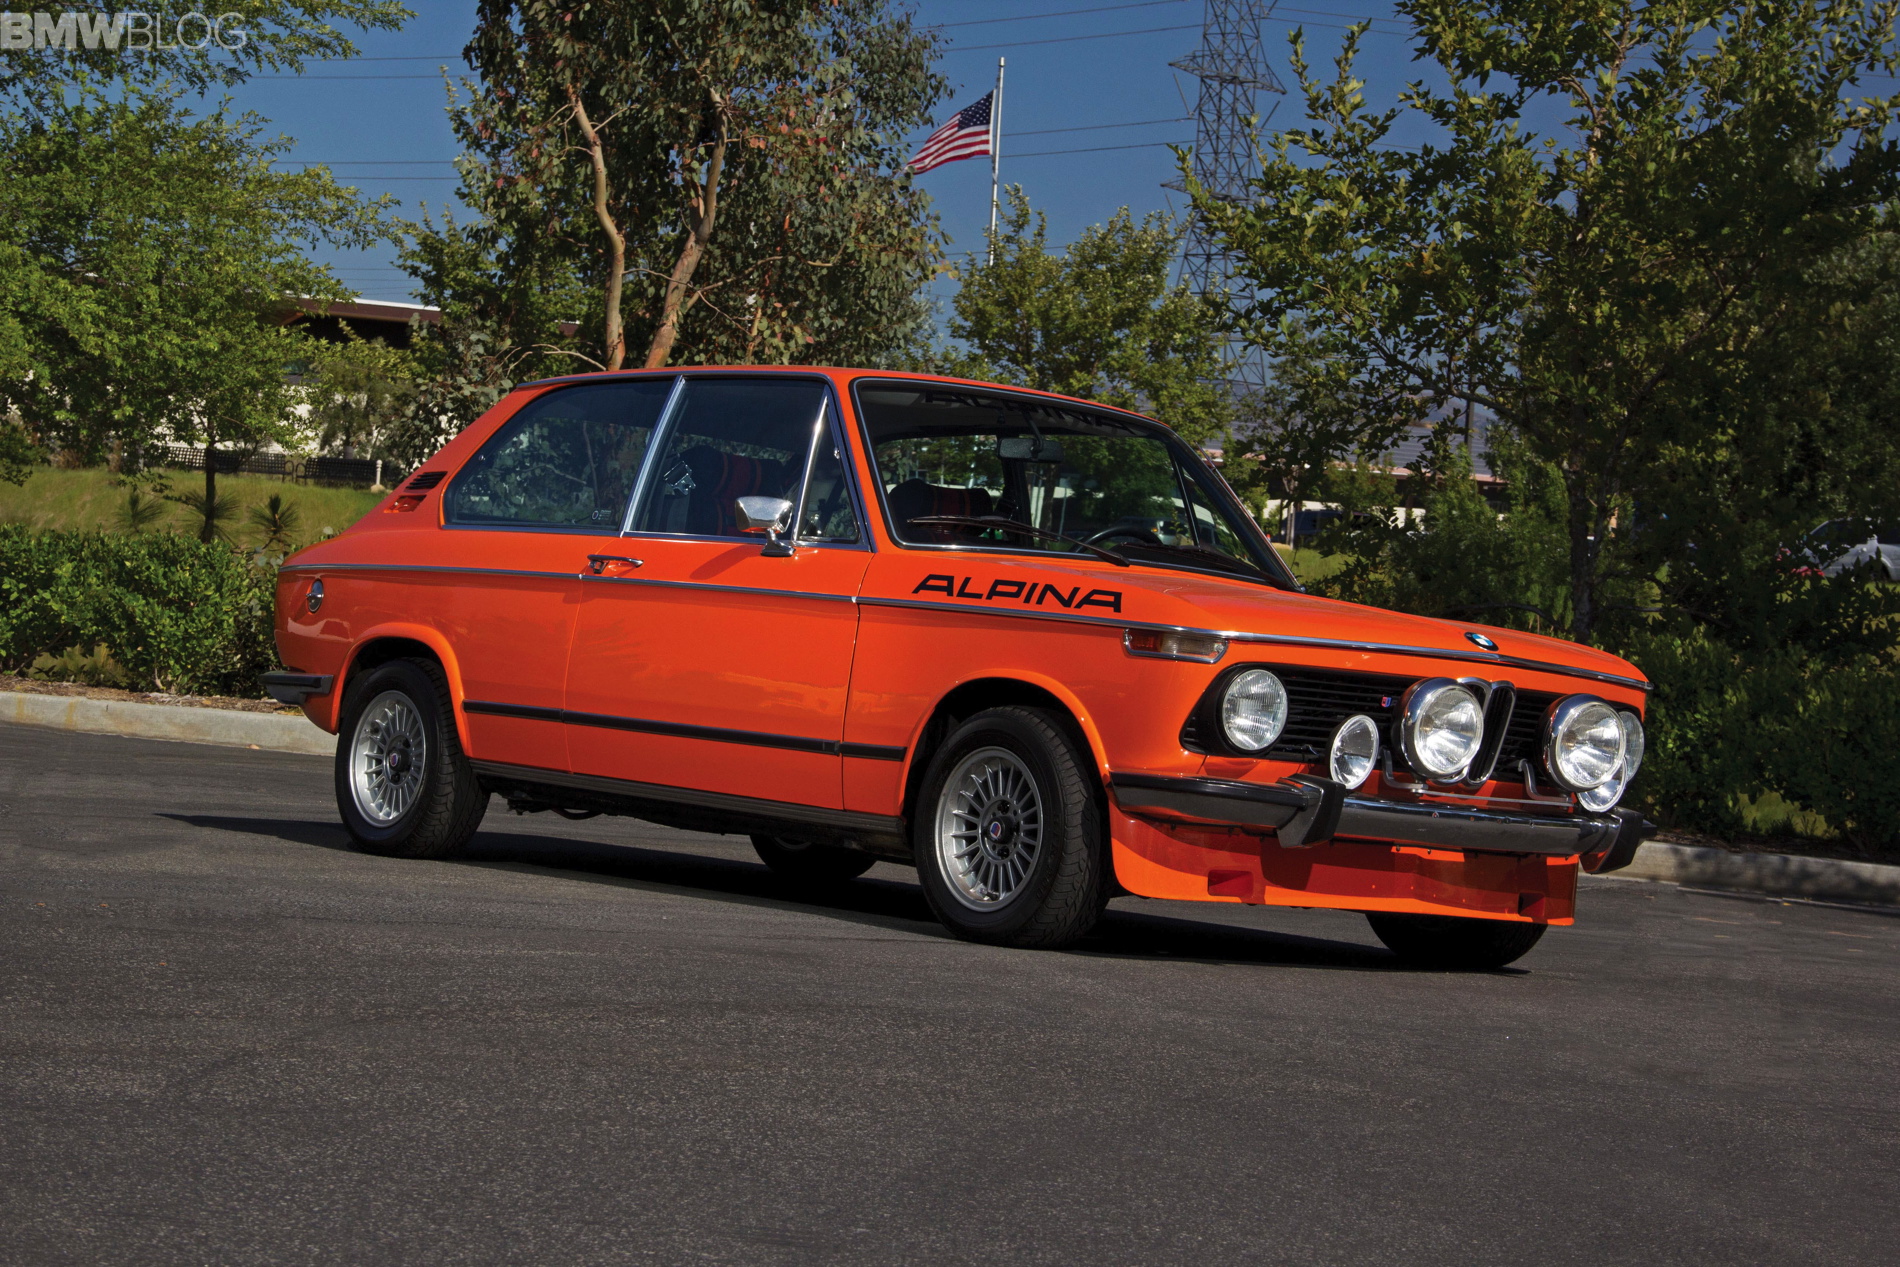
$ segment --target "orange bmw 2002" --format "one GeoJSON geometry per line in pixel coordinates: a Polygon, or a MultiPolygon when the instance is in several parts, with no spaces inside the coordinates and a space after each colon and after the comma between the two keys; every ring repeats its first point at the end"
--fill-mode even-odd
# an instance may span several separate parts
{"type": "Polygon", "coordinates": [[[520,386],[348,530],[289,559],[277,580],[277,641],[285,666],[265,684],[339,739],[334,771],[341,819],[362,849],[404,857],[442,857],[466,845],[494,796],[516,811],[629,815],[690,830],[748,834],[767,865],[808,881],[844,882],[886,858],[914,865],[933,910],[959,936],[1005,945],[1056,946],[1083,936],[1115,895],[1360,910],[1386,945],[1416,963],[1501,966],[1573,916],[1577,873],[1626,866],[1649,825],[1617,804],[1642,760],[1645,679],[1620,658],[1550,638],[1378,610],[1305,594],[1222,478],[1161,423],[1087,402],[975,382],[860,370],[709,369],[574,376],[520,386]]]}

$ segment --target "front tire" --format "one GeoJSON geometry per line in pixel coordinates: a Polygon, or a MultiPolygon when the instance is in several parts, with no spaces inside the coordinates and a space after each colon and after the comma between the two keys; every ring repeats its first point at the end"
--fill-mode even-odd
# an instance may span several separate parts
{"type": "Polygon", "coordinates": [[[813,884],[840,883],[860,877],[876,863],[877,858],[861,851],[755,833],[751,839],[756,852],[771,870],[788,879],[813,884]]]}
{"type": "Polygon", "coordinates": [[[1519,959],[1540,941],[1548,925],[1446,916],[1368,912],[1367,918],[1374,933],[1391,951],[1410,966],[1458,971],[1484,971],[1498,969],[1519,959]]]}
{"type": "Polygon", "coordinates": [[[403,659],[376,666],[351,682],[343,708],[335,764],[336,794],[341,818],[358,849],[391,857],[442,858],[465,848],[484,816],[489,800],[460,746],[442,668],[429,660],[403,659]]]}
{"type": "Polygon", "coordinates": [[[980,712],[957,727],[930,761],[913,812],[913,850],[921,886],[934,912],[953,933],[968,940],[1008,946],[1050,948],[1075,942],[1095,925],[1108,898],[1110,873],[1100,792],[1090,762],[1055,714],[1032,708],[1004,707],[980,712]]]}

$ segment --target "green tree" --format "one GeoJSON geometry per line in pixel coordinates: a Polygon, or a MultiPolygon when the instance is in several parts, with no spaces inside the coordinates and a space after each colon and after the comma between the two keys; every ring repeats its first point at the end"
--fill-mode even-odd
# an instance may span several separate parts
{"type": "Polygon", "coordinates": [[[342,343],[311,343],[301,384],[309,411],[306,425],[315,431],[316,446],[325,451],[342,451],[352,456],[387,457],[391,431],[411,409],[417,389],[416,359],[406,350],[392,348],[379,339],[365,340],[350,332],[342,343]]]}
{"type": "Polygon", "coordinates": [[[202,537],[215,536],[217,449],[230,444],[246,449],[287,431],[294,390],[284,381],[306,338],[285,324],[287,294],[343,298],[341,286],[300,249],[318,240],[359,248],[382,238],[381,203],[366,203],[323,170],[283,171],[272,167],[289,142],[265,139],[254,116],[191,112],[177,94],[114,95],[82,81],[58,109],[0,117],[0,250],[19,266],[6,282],[15,343],[0,359],[0,409],[15,410],[37,443],[93,463],[114,451],[133,470],[155,442],[195,442],[206,448],[202,537]]]}
{"type": "MultiPolygon", "coordinates": [[[[1894,72],[1894,2],[1841,7],[1821,0],[1561,0],[1401,0],[1398,9],[1447,86],[1407,85],[1392,110],[1371,110],[1352,67],[1364,26],[1349,33],[1329,81],[1312,72],[1296,32],[1293,61],[1309,122],[1269,137],[1251,200],[1228,204],[1193,186],[1194,203],[1238,257],[1250,292],[1238,315],[1249,337],[1275,359],[1315,346],[1367,402],[1375,429],[1402,418],[1454,432],[1479,408],[1563,483],[1568,634],[1588,641],[1663,571],[1651,528],[1684,519],[1669,473],[1686,473],[1729,445],[1735,384],[1798,381],[1864,294],[1838,263],[1877,237],[1900,186],[1900,151],[1888,137],[1892,100],[1858,93],[1862,78],[1894,72]],[[1433,134],[1418,148],[1392,143],[1401,120],[1433,134]]],[[[1763,438],[1743,447],[1756,454],[1793,438],[1786,396],[1750,410],[1763,438]]],[[[1806,418],[1829,452],[1843,448],[1833,414],[1806,418]]]]}
{"type": "Polygon", "coordinates": [[[630,346],[649,369],[679,358],[704,362],[864,361],[897,348],[922,315],[915,294],[938,259],[938,239],[925,197],[903,169],[902,134],[924,122],[946,85],[929,67],[938,40],[881,0],[800,0],[777,4],[727,0],[664,0],[638,5],[569,6],[550,0],[484,0],[467,56],[481,83],[452,113],[466,151],[463,197],[494,226],[496,258],[527,255],[585,281],[591,293],[591,356],[606,369],[625,364],[630,346]]]}
{"type": "Polygon", "coordinates": [[[1136,221],[1125,207],[1105,225],[1090,228],[1059,255],[1048,250],[1046,216],[1032,210],[1020,187],[1012,186],[994,244],[994,260],[962,269],[948,332],[969,350],[955,371],[1154,413],[1193,442],[1220,443],[1232,417],[1231,395],[1224,382],[1220,313],[1182,286],[1169,283],[1180,241],[1181,229],[1161,212],[1136,221]]]}

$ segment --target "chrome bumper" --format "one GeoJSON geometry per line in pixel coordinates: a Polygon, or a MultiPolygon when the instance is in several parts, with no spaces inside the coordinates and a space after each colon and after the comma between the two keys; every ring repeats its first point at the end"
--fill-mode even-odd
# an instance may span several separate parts
{"type": "Polygon", "coordinates": [[[1115,774],[1110,780],[1117,803],[1131,814],[1180,822],[1273,829],[1282,847],[1306,847],[1341,838],[1451,850],[1555,856],[1583,855],[1586,869],[1597,873],[1627,866],[1640,840],[1654,829],[1632,810],[1616,810],[1606,814],[1527,815],[1437,804],[1392,802],[1348,794],[1336,781],[1300,776],[1274,784],[1255,784],[1210,778],[1115,774]]]}

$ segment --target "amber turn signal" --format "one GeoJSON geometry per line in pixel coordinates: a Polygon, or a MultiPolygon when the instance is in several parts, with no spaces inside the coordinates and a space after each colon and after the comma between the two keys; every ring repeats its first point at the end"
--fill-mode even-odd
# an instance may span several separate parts
{"type": "Polygon", "coordinates": [[[1128,654],[1141,657],[1181,660],[1203,663],[1217,663],[1224,655],[1228,645],[1224,639],[1208,635],[1166,631],[1130,629],[1125,633],[1124,644],[1128,654]]]}

